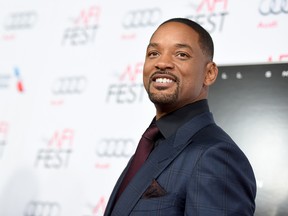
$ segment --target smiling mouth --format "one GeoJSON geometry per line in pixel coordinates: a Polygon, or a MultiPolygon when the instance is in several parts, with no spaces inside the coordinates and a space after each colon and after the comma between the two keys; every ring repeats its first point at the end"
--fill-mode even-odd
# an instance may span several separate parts
{"type": "Polygon", "coordinates": [[[170,83],[175,82],[171,79],[167,78],[156,78],[155,81],[157,83],[170,83]]]}
{"type": "Polygon", "coordinates": [[[162,71],[160,72],[158,71],[154,73],[151,77],[151,81],[158,83],[164,83],[162,84],[169,83],[177,82],[178,79],[177,78],[174,74],[167,72],[162,72],[162,71]]]}
{"type": "Polygon", "coordinates": [[[178,79],[177,78],[174,74],[167,72],[163,73],[158,71],[151,76],[150,84],[152,84],[151,86],[157,90],[167,90],[174,86],[175,83],[178,83],[178,79]]]}

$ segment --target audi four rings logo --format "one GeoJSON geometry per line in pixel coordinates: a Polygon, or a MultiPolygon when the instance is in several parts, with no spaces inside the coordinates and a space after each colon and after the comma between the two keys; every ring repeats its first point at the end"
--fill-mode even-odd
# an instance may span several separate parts
{"type": "Polygon", "coordinates": [[[143,27],[152,26],[156,25],[159,21],[161,17],[161,10],[158,8],[154,8],[152,9],[148,9],[140,10],[130,11],[124,16],[123,23],[122,23],[124,28],[132,28],[143,27]]]}
{"type": "Polygon", "coordinates": [[[55,94],[78,94],[82,93],[85,89],[87,84],[87,79],[83,76],[76,76],[72,77],[64,77],[56,79],[52,87],[52,92],[55,94]]]}
{"type": "Polygon", "coordinates": [[[133,140],[129,139],[102,139],[97,147],[96,152],[96,154],[100,157],[129,157],[134,153],[135,149],[135,148],[133,140]]]}
{"type": "Polygon", "coordinates": [[[259,7],[259,10],[260,14],[264,15],[264,16],[272,14],[274,15],[283,14],[288,14],[288,0],[261,0],[259,7]]]}
{"type": "Polygon", "coordinates": [[[13,13],[11,14],[5,19],[4,24],[4,28],[8,30],[26,29],[29,28],[33,27],[36,23],[38,17],[36,12],[30,11],[26,11],[28,12],[23,12],[13,13]]]}
{"type": "Polygon", "coordinates": [[[59,204],[55,202],[45,202],[35,201],[31,201],[27,206],[25,211],[24,216],[60,216],[61,210],[61,208],[59,204]]]}

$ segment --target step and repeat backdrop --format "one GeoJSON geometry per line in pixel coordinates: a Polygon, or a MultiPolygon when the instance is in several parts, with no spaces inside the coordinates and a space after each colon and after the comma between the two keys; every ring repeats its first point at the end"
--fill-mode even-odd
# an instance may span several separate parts
{"type": "Polygon", "coordinates": [[[221,67],[217,83],[211,89],[209,100],[217,122],[227,130],[247,155],[255,170],[258,191],[256,216],[281,216],[288,215],[287,158],[288,151],[287,124],[288,44],[288,1],[282,0],[182,0],[178,1],[156,0],[137,1],[129,0],[87,0],[83,1],[29,0],[0,0],[0,216],[102,216],[109,196],[119,175],[133,153],[142,133],[154,116],[155,110],[147,97],[142,84],[142,70],[146,47],[152,33],[161,22],[172,17],[188,17],[203,25],[211,34],[215,43],[215,62],[221,67]]]}

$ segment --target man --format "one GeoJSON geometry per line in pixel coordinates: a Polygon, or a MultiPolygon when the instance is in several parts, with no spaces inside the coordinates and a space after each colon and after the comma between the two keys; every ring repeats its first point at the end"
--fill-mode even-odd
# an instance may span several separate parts
{"type": "Polygon", "coordinates": [[[116,184],[106,208],[104,216],[148,215],[175,216],[179,215],[204,216],[249,216],[254,214],[255,206],[256,186],[254,174],[249,162],[245,155],[226,133],[215,124],[207,102],[209,86],[215,82],[218,72],[217,66],[213,61],[213,41],[208,32],[198,24],[190,20],[182,18],[175,18],[166,21],[159,26],[152,36],[148,45],[143,71],[144,86],[150,98],[156,108],[156,114],[154,121],[159,129],[160,133],[148,158],[123,190],[122,185],[128,169],[133,164],[133,160],[129,162],[116,184]]]}

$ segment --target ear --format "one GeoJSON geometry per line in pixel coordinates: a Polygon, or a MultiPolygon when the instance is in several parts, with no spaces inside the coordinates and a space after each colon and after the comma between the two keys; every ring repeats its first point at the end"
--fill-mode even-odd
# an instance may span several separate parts
{"type": "Polygon", "coordinates": [[[218,69],[217,65],[213,62],[209,62],[206,67],[206,72],[204,81],[204,85],[209,86],[213,84],[216,80],[218,73],[218,69]]]}

